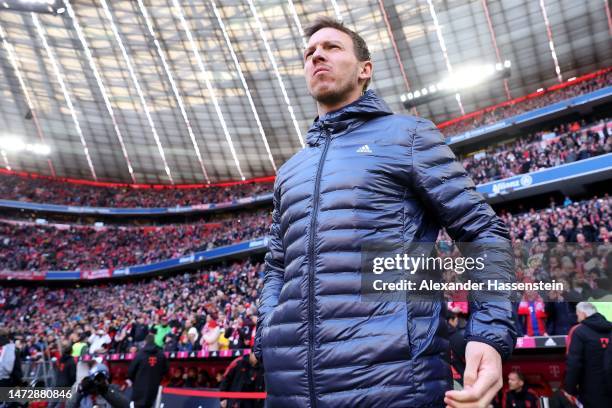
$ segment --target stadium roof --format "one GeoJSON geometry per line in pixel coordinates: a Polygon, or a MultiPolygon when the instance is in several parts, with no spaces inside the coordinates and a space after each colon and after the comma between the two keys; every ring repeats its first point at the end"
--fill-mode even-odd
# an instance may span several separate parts
{"type": "Polygon", "coordinates": [[[399,95],[436,83],[450,71],[475,64],[512,61],[512,77],[462,92],[459,100],[449,96],[418,107],[418,114],[439,122],[547,86],[612,65],[612,25],[606,0],[500,0],[329,1],[267,0],[59,0],[68,9],[61,16],[3,10],[0,0],[0,136],[20,137],[22,142],[48,144],[52,152],[47,156],[4,150],[0,158],[1,167],[62,177],[133,183],[205,183],[272,175],[279,166],[301,147],[307,129],[316,115],[315,104],[307,93],[302,73],[303,28],[320,15],[336,16],[364,36],[373,54],[375,72],[372,87],[397,112],[404,112],[399,95]]]}

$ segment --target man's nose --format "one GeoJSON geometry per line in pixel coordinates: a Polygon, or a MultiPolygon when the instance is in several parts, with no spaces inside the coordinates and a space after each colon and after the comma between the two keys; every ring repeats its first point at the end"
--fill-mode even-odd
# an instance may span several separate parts
{"type": "Polygon", "coordinates": [[[318,61],[324,60],[326,59],[324,51],[319,47],[317,47],[313,53],[312,57],[313,61],[313,62],[318,61]]]}

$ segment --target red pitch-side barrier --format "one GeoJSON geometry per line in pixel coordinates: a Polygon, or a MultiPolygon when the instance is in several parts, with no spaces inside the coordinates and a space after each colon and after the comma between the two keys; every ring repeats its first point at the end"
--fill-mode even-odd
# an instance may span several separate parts
{"type": "Polygon", "coordinates": [[[161,401],[160,408],[172,407],[173,408],[188,408],[192,407],[211,408],[216,408],[220,407],[220,399],[242,399],[266,399],[266,392],[223,392],[216,390],[199,390],[163,387],[161,393],[161,401]]]}

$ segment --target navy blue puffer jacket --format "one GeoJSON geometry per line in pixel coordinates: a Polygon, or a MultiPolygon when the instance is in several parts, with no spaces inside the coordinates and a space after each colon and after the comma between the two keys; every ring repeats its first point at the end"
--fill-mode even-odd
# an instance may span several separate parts
{"type": "MultiPolygon", "coordinates": [[[[254,353],[263,361],[267,394],[266,406],[273,407],[425,407],[443,405],[443,392],[451,387],[451,375],[447,359],[446,325],[440,302],[367,302],[360,300],[361,276],[361,247],[365,242],[377,240],[402,244],[413,241],[435,242],[440,227],[444,227],[454,240],[464,242],[494,240],[502,243],[501,249],[488,255],[510,279],[513,264],[507,228],[484,200],[431,121],[392,113],[386,104],[371,91],[367,91],[360,99],[316,121],[308,132],[307,145],[280,168],[275,182],[273,221],[265,268],[254,353]]],[[[485,342],[495,348],[505,359],[511,354],[515,340],[510,302],[484,302],[471,303],[472,314],[466,330],[466,339],[485,342]]]]}

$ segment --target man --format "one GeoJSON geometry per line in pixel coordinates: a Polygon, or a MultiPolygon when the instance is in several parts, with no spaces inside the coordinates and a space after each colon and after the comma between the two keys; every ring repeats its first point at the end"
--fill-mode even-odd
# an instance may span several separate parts
{"type": "Polygon", "coordinates": [[[147,324],[145,324],[145,319],[144,315],[140,315],[137,320],[137,322],[133,324],[130,334],[133,340],[133,342],[138,343],[139,346],[144,343],[146,337],[149,332],[149,328],[147,324]]]}
{"type": "MultiPolygon", "coordinates": [[[[65,339],[61,341],[61,351],[62,353],[55,367],[56,380],[55,385],[57,387],[64,387],[71,388],[76,383],[77,367],[74,357],[72,357],[72,342],[65,339]]],[[[62,407],[65,405],[60,401],[51,401],[48,406],[51,408],[57,408],[62,407]]]]}
{"type": "Polygon", "coordinates": [[[163,378],[168,371],[169,365],[164,353],[156,344],[153,334],[148,334],[145,339],[145,345],[137,354],[135,358],[130,365],[128,371],[128,377],[133,384],[132,400],[136,408],[152,407],[157,396],[159,386],[163,378]]]}
{"type": "MultiPolygon", "coordinates": [[[[220,391],[225,392],[264,392],[265,388],[264,383],[263,370],[252,352],[250,354],[236,358],[227,368],[219,387],[220,391]]],[[[253,399],[221,399],[221,408],[255,408],[264,406],[263,400],[253,399]]]]}
{"type": "Polygon", "coordinates": [[[104,329],[100,327],[99,329],[88,338],[89,348],[89,354],[95,354],[101,350],[103,350],[110,344],[112,340],[109,335],[104,329]]]}
{"type": "Polygon", "coordinates": [[[57,362],[56,369],[56,387],[72,387],[76,380],[76,372],[77,370],[75,361],[71,354],[72,354],[72,343],[67,340],[63,340],[61,344],[62,348],[62,354],[57,362]]]}
{"type": "Polygon", "coordinates": [[[110,373],[106,365],[99,363],[91,368],[88,376],[81,381],[66,404],[66,408],[90,408],[94,407],[101,408],[127,408],[131,405],[125,396],[121,393],[117,385],[111,384],[110,373]]]}
{"type": "MultiPolygon", "coordinates": [[[[454,407],[484,406],[502,386],[501,361],[512,353],[515,338],[510,301],[472,303],[467,331],[465,390],[444,392],[451,388],[451,372],[446,359],[448,349],[445,318],[441,302],[367,302],[361,300],[361,275],[362,247],[368,243],[387,242],[407,245],[415,241],[434,243],[442,226],[455,241],[494,241],[503,248],[487,252],[488,259],[504,272],[499,278],[511,280],[513,263],[508,230],[479,193],[431,121],[413,117],[396,115],[371,91],[365,91],[373,73],[368,48],[361,37],[334,20],[320,19],[307,30],[308,43],[304,55],[304,73],[309,91],[316,101],[319,115],[307,134],[307,145],[280,168],[275,181],[273,220],[265,268],[254,354],[264,365],[268,407],[427,407],[450,405],[454,407]]],[[[474,274],[475,280],[486,277],[474,274]]]]}
{"type": "Polygon", "coordinates": [[[0,387],[14,387],[20,385],[22,378],[21,364],[19,355],[19,351],[16,347],[15,343],[10,340],[8,330],[4,327],[0,327],[0,387]]]}
{"type": "Polygon", "coordinates": [[[72,349],[71,353],[72,357],[80,357],[84,354],[84,350],[87,350],[87,346],[85,334],[73,332],[71,336],[71,341],[73,342],[72,349]]]}
{"type": "Polygon", "coordinates": [[[508,375],[508,390],[504,392],[502,399],[502,408],[535,408],[539,407],[537,395],[527,388],[525,384],[525,378],[523,374],[517,371],[511,371],[508,375]]]}
{"type": "Polygon", "coordinates": [[[573,327],[568,335],[567,362],[564,390],[571,395],[576,397],[585,407],[593,408],[608,407],[612,398],[612,367],[606,366],[612,363],[610,356],[611,351],[606,349],[611,346],[612,323],[608,322],[595,308],[590,302],[580,302],[576,307],[577,319],[579,324],[573,327]]]}
{"type": "Polygon", "coordinates": [[[161,323],[154,326],[155,336],[155,342],[158,347],[163,348],[165,343],[165,338],[167,334],[171,333],[172,329],[168,323],[168,318],[165,314],[161,319],[161,323]]]}

